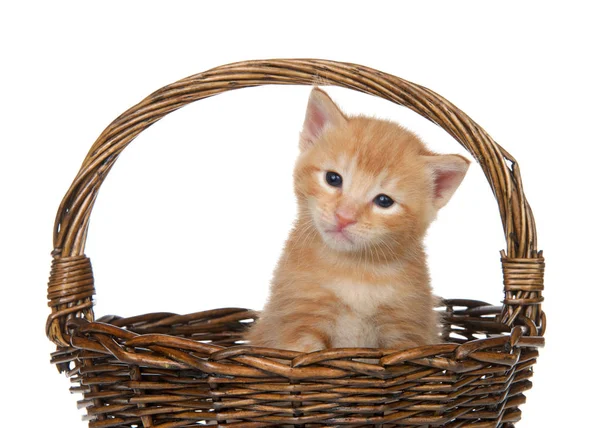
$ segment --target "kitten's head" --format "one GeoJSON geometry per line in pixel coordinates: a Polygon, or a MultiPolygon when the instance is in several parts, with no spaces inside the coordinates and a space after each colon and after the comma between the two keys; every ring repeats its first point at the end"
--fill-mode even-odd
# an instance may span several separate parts
{"type": "Polygon", "coordinates": [[[345,116],[328,96],[318,88],[314,88],[310,96],[300,142],[301,153],[297,162],[294,178],[301,219],[312,223],[328,246],[335,250],[347,252],[376,251],[378,255],[393,255],[409,250],[422,240],[428,226],[434,219],[438,210],[446,204],[463,179],[470,161],[458,155],[438,155],[428,150],[416,135],[392,122],[370,118],[345,116]]]}

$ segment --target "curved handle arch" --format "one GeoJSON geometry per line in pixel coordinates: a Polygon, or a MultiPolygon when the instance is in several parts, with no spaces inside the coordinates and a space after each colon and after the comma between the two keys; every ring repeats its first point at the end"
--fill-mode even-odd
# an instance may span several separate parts
{"type": "Polygon", "coordinates": [[[512,156],[490,138],[484,130],[453,104],[429,89],[394,76],[361,65],[316,59],[282,59],[246,61],[225,65],[191,76],[159,89],[115,119],[100,135],[86,156],[78,173],[63,199],[57,213],[54,229],[54,258],[48,294],[52,311],[47,324],[47,334],[55,343],[65,346],[68,342],[67,320],[74,317],[93,319],[92,305],[93,277],[90,264],[84,253],[90,215],[101,184],[121,153],[141,132],[166,115],[192,102],[235,89],[271,84],[288,85],[335,85],[377,96],[409,108],[444,129],[469,151],[482,168],[497,201],[506,237],[506,250],[502,256],[506,297],[504,303],[503,322],[510,324],[521,314],[539,323],[543,320],[540,306],[543,287],[543,259],[538,251],[534,218],[524,194],[518,163],[512,156]]]}

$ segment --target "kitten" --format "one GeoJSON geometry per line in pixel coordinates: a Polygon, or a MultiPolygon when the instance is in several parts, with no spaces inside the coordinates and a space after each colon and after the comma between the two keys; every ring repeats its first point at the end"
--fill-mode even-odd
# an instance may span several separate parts
{"type": "Polygon", "coordinates": [[[446,204],[463,179],[470,161],[458,155],[438,155],[428,150],[416,135],[392,122],[359,116],[346,117],[322,89],[314,88],[311,93],[300,138],[300,153],[294,172],[295,192],[298,204],[298,218],[286,244],[272,281],[270,297],[259,319],[246,336],[251,345],[308,352],[335,347],[369,347],[402,349],[439,342],[438,318],[434,308],[437,302],[432,294],[422,241],[429,225],[434,219],[438,210],[446,204]]]}

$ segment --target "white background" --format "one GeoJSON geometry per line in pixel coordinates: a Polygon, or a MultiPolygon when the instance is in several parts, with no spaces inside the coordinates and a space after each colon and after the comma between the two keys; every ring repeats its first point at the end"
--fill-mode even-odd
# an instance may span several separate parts
{"type": "MultiPolygon", "coordinates": [[[[51,235],[56,209],[91,144],[110,121],[159,87],[218,65],[245,59],[288,57],[324,58],[365,64],[426,86],[445,96],[471,116],[520,162],[526,193],[538,222],[539,245],[548,260],[544,309],[548,315],[547,347],[542,350],[520,427],[589,426],[594,423],[598,382],[596,307],[598,296],[597,258],[598,130],[599,68],[597,64],[599,32],[591,2],[429,2],[228,2],[216,7],[214,2],[22,2],[0,8],[0,149],[0,213],[3,225],[0,250],[2,364],[3,426],[83,427],[68,381],[47,362],[53,347],[45,338],[46,284],[50,263],[51,235]]],[[[235,91],[185,107],[147,130],[123,154],[103,186],[92,217],[86,252],[94,264],[97,295],[96,314],[135,315],[155,311],[192,312],[224,306],[261,307],[266,297],[270,276],[294,216],[291,175],[309,87],[265,87],[235,91]]],[[[477,165],[473,165],[463,185],[431,230],[427,241],[435,291],[443,296],[481,299],[497,304],[502,298],[499,252],[505,245],[493,194],[477,165]]],[[[334,87],[329,92],[345,111],[395,119],[420,134],[436,151],[466,153],[452,138],[419,116],[382,100],[334,87]]]]}

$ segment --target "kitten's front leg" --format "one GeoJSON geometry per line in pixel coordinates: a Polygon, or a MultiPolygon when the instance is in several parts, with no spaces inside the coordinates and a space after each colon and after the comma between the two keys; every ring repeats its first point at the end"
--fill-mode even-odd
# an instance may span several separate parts
{"type": "Polygon", "coordinates": [[[378,335],[378,345],[383,348],[402,350],[427,345],[438,343],[438,331],[436,315],[432,309],[419,311],[416,313],[408,309],[410,306],[404,308],[390,307],[381,308],[376,320],[378,335]]]}

